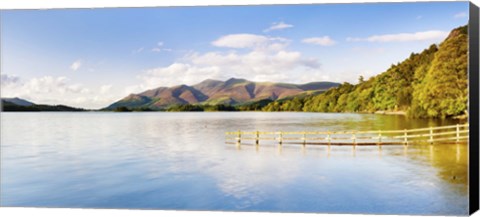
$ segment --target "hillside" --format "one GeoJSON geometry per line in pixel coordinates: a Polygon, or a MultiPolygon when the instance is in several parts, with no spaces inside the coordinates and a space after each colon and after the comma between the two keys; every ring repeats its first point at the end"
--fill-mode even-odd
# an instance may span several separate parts
{"type": "Polygon", "coordinates": [[[7,104],[9,103],[21,106],[31,106],[35,104],[33,103],[23,99],[21,99],[17,97],[13,98],[2,98],[2,101],[8,102],[7,104]]]}
{"type": "Polygon", "coordinates": [[[104,109],[113,110],[122,107],[130,109],[137,109],[141,108],[155,110],[162,110],[177,106],[186,105],[226,105],[233,106],[257,102],[263,100],[274,100],[281,99],[301,94],[306,95],[328,90],[329,88],[338,86],[339,84],[331,82],[316,82],[299,85],[295,84],[264,82],[255,82],[244,79],[231,78],[225,81],[221,81],[208,79],[192,86],[184,85],[180,85],[172,87],[161,87],[153,89],[137,94],[132,94],[112,104],[104,109]]]}
{"type": "Polygon", "coordinates": [[[15,97],[16,98],[3,98],[1,99],[1,103],[2,111],[7,112],[13,111],[17,112],[26,111],[85,111],[84,109],[71,107],[63,105],[51,105],[35,104],[26,100],[15,97]]]}
{"type": "Polygon", "coordinates": [[[468,93],[467,66],[468,36],[467,26],[462,26],[451,31],[448,37],[438,46],[434,44],[418,54],[413,53],[405,60],[391,67],[384,72],[365,81],[361,77],[358,84],[344,83],[321,94],[301,98],[297,97],[287,100],[272,102],[263,107],[263,111],[297,111],[320,112],[365,112],[388,111],[404,111],[411,117],[424,118],[442,118],[466,115],[467,109],[468,93]]]}

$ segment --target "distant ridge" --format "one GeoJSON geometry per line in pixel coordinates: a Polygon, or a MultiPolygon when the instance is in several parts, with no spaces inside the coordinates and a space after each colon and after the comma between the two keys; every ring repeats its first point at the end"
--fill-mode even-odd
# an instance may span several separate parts
{"type": "Polygon", "coordinates": [[[26,100],[16,97],[12,98],[1,98],[1,110],[6,112],[10,111],[14,111],[18,112],[23,111],[85,111],[85,109],[72,107],[63,105],[51,105],[35,104],[26,100]]]}
{"type": "Polygon", "coordinates": [[[18,98],[19,97],[16,97],[12,98],[2,98],[3,101],[12,103],[16,105],[23,106],[30,106],[35,105],[35,104],[26,100],[18,98]]]}
{"type": "Polygon", "coordinates": [[[231,78],[225,81],[208,79],[192,86],[186,85],[179,85],[171,87],[160,87],[142,92],[138,94],[131,94],[105,108],[107,110],[113,110],[122,107],[133,109],[144,108],[154,110],[159,110],[168,108],[172,106],[185,105],[238,105],[255,102],[263,100],[275,100],[302,94],[312,94],[322,92],[334,87],[341,85],[333,82],[315,82],[303,84],[276,83],[272,82],[255,82],[240,78],[231,78]]]}

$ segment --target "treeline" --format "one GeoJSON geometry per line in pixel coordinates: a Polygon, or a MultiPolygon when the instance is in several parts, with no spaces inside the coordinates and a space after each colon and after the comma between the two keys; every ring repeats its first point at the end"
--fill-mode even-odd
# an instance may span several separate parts
{"type": "Polygon", "coordinates": [[[185,105],[177,105],[169,107],[166,111],[199,111],[197,112],[206,111],[238,111],[235,107],[228,105],[221,104],[215,105],[195,105],[187,104],[185,105]]]}
{"type": "MultiPolygon", "coordinates": [[[[129,112],[152,111],[163,111],[176,112],[185,111],[192,112],[215,111],[262,111],[266,105],[274,101],[270,99],[265,99],[259,101],[247,103],[240,105],[234,105],[236,106],[225,104],[218,104],[214,105],[206,104],[194,104],[174,105],[164,109],[153,110],[147,107],[135,108],[131,108],[124,106],[116,108],[112,111],[119,112],[129,112]]],[[[111,111],[106,109],[103,111],[111,111]]]]}
{"type": "Polygon", "coordinates": [[[297,97],[291,99],[272,102],[262,108],[262,111],[294,111],[317,112],[364,112],[387,111],[405,111],[410,117],[425,118],[442,118],[461,115],[466,115],[467,110],[468,90],[467,70],[468,34],[467,25],[453,30],[440,46],[432,45],[419,54],[412,53],[409,58],[402,62],[392,66],[385,72],[365,81],[361,76],[357,85],[346,83],[315,96],[297,97]]]}
{"type": "Polygon", "coordinates": [[[63,105],[36,105],[25,106],[17,105],[13,103],[2,101],[2,111],[10,112],[15,112],[30,111],[28,112],[37,111],[37,112],[44,111],[50,111],[54,112],[61,111],[87,111],[84,109],[71,107],[63,105]]]}
{"type": "MultiPolygon", "coordinates": [[[[115,108],[113,111],[118,112],[134,112],[155,111],[162,111],[177,112],[181,111],[192,112],[198,111],[196,112],[211,111],[240,111],[240,110],[233,106],[221,104],[215,105],[198,105],[186,104],[184,105],[174,105],[169,107],[165,109],[161,109],[153,110],[147,107],[136,108],[132,108],[126,107],[124,106],[115,108]]],[[[108,111],[110,110],[106,110],[104,111],[108,111]]]]}

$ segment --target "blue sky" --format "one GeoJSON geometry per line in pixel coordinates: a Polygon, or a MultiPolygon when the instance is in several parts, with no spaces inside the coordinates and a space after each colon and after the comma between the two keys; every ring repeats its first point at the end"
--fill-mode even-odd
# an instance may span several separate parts
{"type": "Polygon", "coordinates": [[[64,104],[88,108],[104,107],[130,93],[135,93],[161,86],[171,86],[181,84],[194,84],[208,78],[224,80],[234,76],[255,81],[266,81],[300,83],[316,81],[356,82],[360,75],[368,77],[384,72],[391,64],[402,61],[413,52],[419,52],[433,43],[440,43],[451,29],[468,23],[468,2],[434,2],[429,3],[388,3],[248,6],[136,8],[39,10],[10,10],[1,12],[2,97],[22,97],[37,103],[64,104]]]}

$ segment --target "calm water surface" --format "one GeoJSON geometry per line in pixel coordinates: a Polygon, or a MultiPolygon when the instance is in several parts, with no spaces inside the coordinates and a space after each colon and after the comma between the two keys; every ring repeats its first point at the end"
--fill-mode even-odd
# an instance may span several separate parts
{"type": "Polygon", "coordinates": [[[87,112],[83,113],[1,113],[1,206],[117,208],[253,211],[347,213],[467,215],[468,201],[467,172],[467,145],[409,146],[406,150],[403,146],[359,147],[354,151],[351,147],[334,146],[328,151],[327,147],[285,145],[281,148],[275,145],[243,146],[238,151],[234,145],[225,144],[225,131],[248,130],[281,131],[294,131],[309,130],[316,131],[398,129],[456,124],[452,121],[408,120],[401,116],[389,116],[362,114],[281,113],[147,113],[111,113],[87,112]]]}

